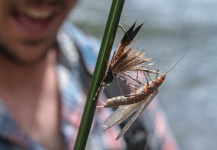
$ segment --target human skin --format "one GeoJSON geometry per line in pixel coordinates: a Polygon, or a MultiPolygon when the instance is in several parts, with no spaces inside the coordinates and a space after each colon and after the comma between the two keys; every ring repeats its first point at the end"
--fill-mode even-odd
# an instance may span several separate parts
{"type": "Polygon", "coordinates": [[[25,133],[38,143],[49,149],[62,149],[62,140],[59,128],[59,114],[60,110],[57,80],[55,67],[56,61],[56,50],[55,43],[57,32],[63,21],[75,4],[77,0],[0,0],[0,97],[3,101],[13,116],[25,133]]]}

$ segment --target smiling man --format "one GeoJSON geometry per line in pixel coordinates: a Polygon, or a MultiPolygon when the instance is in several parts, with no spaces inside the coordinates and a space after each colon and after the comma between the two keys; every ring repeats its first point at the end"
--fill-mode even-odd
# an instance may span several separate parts
{"type": "Polygon", "coordinates": [[[19,62],[28,63],[34,62],[43,57],[48,50],[48,48],[52,45],[55,38],[58,30],[64,19],[76,2],[76,0],[0,0],[1,3],[0,8],[1,13],[0,14],[0,36],[1,48],[2,46],[1,52],[4,52],[8,56],[19,62]]]}
{"type": "Polygon", "coordinates": [[[6,146],[14,144],[28,149],[32,146],[27,142],[30,138],[37,143],[48,149],[64,149],[64,144],[62,135],[60,131],[60,110],[57,78],[55,64],[56,66],[56,50],[55,43],[58,30],[64,19],[76,2],[76,0],[0,0],[0,98],[2,102],[1,109],[1,115],[0,126],[1,130],[0,135],[3,140],[0,142],[0,149],[11,149],[6,146]],[[8,140],[10,144],[4,144],[8,142],[1,143],[8,140]],[[13,131],[6,131],[10,129],[13,131]]]}
{"type": "MultiPolygon", "coordinates": [[[[99,47],[99,43],[92,38],[86,36],[70,23],[64,20],[76,3],[76,0],[0,0],[0,150],[18,150],[22,149],[41,150],[56,150],[73,149],[89,86],[90,81],[99,47]]],[[[87,145],[87,149],[124,149],[127,147],[131,149],[145,148],[147,137],[146,128],[144,123],[139,123],[135,128],[131,129],[131,133],[126,137],[115,142],[116,137],[120,130],[117,126],[102,134],[101,124],[112,112],[109,108],[97,111],[93,127],[87,145]]],[[[163,125],[159,127],[159,131],[168,137],[162,136],[157,132],[156,136],[152,135],[152,139],[156,138],[154,146],[163,149],[176,149],[166,129],[166,125],[162,118],[156,123],[163,125]]],[[[107,98],[103,92],[101,100],[107,98]]],[[[161,115],[155,112],[155,116],[159,118],[161,115]]],[[[158,125],[155,130],[158,131],[158,125]]]]}

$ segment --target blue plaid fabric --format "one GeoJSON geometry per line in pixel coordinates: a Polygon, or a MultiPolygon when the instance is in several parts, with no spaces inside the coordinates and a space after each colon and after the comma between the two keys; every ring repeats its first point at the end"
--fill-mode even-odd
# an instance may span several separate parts
{"type": "MultiPolygon", "coordinates": [[[[85,83],[83,74],[85,73],[81,71],[81,62],[78,60],[82,59],[86,70],[90,76],[93,72],[99,48],[99,44],[98,41],[91,37],[85,35],[81,32],[69,22],[65,22],[60,30],[57,38],[61,49],[61,51],[58,63],[56,67],[58,74],[61,105],[61,131],[64,137],[67,149],[73,149],[81,118],[87,94],[89,82],[85,83]]],[[[42,146],[34,141],[27,135],[20,128],[1,99],[0,100],[0,150],[19,150],[23,149],[38,150],[45,150],[42,146]]],[[[149,147],[154,149],[171,150],[176,150],[177,148],[175,142],[171,133],[169,132],[165,117],[158,107],[156,102],[153,102],[143,115],[140,118],[142,124],[150,134],[149,147]]],[[[89,150],[93,149],[96,150],[122,150],[127,149],[126,145],[126,141],[122,138],[117,141],[115,140],[120,130],[120,126],[115,126],[105,132],[102,132],[101,125],[112,112],[112,109],[97,109],[88,141],[86,147],[89,150]]],[[[106,100],[106,96],[103,92],[100,97],[102,101],[106,100]]]]}

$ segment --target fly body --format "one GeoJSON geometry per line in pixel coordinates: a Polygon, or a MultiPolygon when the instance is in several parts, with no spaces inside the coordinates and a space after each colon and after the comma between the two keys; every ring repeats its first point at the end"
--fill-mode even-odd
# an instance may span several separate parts
{"type": "Polygon", "coordinates": [[[117,107],[123,105],[127,105],[137,103],[143,100],[148,98],[150,95],[151,94],[158,89],[160,85],[164,82],[166,74],[162,74],[161,76],[155,78],[155,80],[149,82],[141,87],[133,93],[130,94],[126,96],[118,96],[113,98],[107,99],[103,106],[100,107],[117,107]]]}
{"type": "Polygon", "coordinates": [[[129,128],[133,123],[140,115],[144,110],[147,107],[157,94],[158,92],[158,90],[156,90],[146,98],[139,102],[134,104],[127,105],[121,106],[114,112],[110,115],[102,125],[102,127],[103,131],[104,131],[115,125],[117,125],[121,123],[125,120],[131,116],[133,117],[130,120],[124,127],[119,134],[116,139],[117,141],[121,136],[125,135],[124,134],[129,128]],[[134,114],[133,116],[131,115],[134,114]]]}

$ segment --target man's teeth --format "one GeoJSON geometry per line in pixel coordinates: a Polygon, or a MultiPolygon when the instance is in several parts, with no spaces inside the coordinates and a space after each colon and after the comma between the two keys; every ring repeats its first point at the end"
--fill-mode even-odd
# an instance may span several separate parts
{"type": "Polygon", "coordinates": [[[42,10],[30,9],[26,9],[24,12],[26,15],[34,19],[45,19],[49,18],[52,14],[52,11],[50,10],[42,10]]]}

